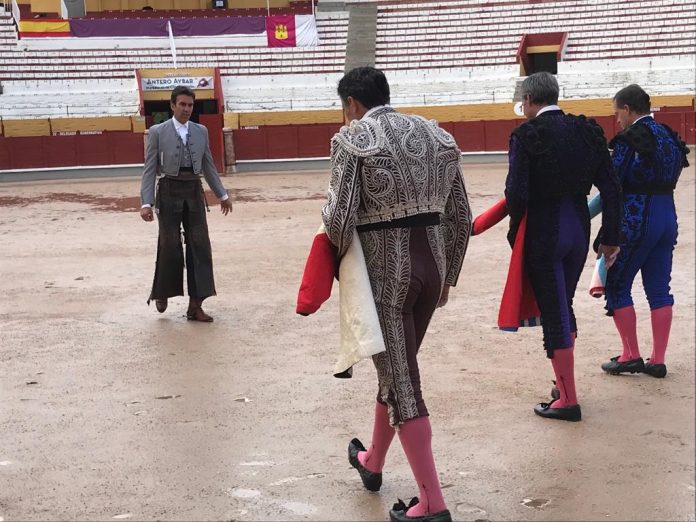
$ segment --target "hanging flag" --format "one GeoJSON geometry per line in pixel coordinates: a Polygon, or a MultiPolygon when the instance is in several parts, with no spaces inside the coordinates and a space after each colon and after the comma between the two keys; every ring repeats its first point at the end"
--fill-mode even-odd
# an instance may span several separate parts
{"type": "Polygon", "coordinates": [[[295,15],[283,15],[281,16],[270,16],[266,18],[266,28],[268,43],[268,47],[296,47],[297,43],[295,15]]]}
{"type": "Polygon", "coordinates": [[[167,24],[168,31],[171,51],[173,62],[174,69],[175,68],[177,68],[177,62],[175,42],[171,23],[171,19],[167,24]]]}
{"type": "Polygon", "coordinates": [[[312,15],[295,15],[296,37],[296,47],[314,47],[319,45],[319,38],[316,23],[316,18],[312,15]]]}
{"type": "Polygon", "coordinates": [[[19,25],[20,38],[31,37],[66,37],[71,36],[69,21],[60,19],[35,19],[30,20],[20,20],[19,25]]]}

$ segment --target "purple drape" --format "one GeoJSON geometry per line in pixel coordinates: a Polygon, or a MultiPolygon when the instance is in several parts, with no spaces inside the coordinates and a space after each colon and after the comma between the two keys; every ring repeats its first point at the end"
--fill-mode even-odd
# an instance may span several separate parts
{"type": "Polygon", "coordinates": [[[155,19],[149,18],[127,19],[70,19],[70,26],[72,35],[78,37],[168,37],[167,22],[171,20],[173,36],[212,36],[238,34],[262,34],[265,30],[265,17],[213,17],[211,18],[169,18],[155,19]]]}

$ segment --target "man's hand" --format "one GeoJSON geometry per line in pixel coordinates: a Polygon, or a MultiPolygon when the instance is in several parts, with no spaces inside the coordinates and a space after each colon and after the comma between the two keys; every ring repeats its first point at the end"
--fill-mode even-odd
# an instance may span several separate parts
{"type": "Polygon", "coordinates": [[[153,215],[153,211],[151,207],[144,207],[140,209],[140,215],[143,220],[147,222],[149,222],[153,221],[154,217],[153,215]]]}
{"type": "Polygon", "coordinates": [[[225,216],[230,212],[232,211],[232,203],[230,198],[220,202],[220,205],[221,211],[225,216]]]}
{"type": "Polygon", "coordinates": [[[440,308],[446,305],[448,301],[450,286],[446,284],[443,288],[440,298],[436,308],[440,308]]]}
{"type": "Polygon", "coordinates": [[[620,246],[609,246],[600,244],[598,249],[598,253],[597,258],[599,259],[603,254],[605,259],[606,267],[608,269],[613,265],[620,251],[620,246]]]}

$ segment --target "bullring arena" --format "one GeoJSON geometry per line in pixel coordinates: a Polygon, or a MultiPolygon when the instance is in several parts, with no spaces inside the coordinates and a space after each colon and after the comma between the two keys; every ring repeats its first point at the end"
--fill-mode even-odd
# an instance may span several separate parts
{"type": "MultiPolygon", "coordinates": [[[[445,0],[437,2],[346,2],[228,1],[222,9],[201,0],[89,0],[85,3],[28,0],[6,3],[0,29],[0,224],[3,303],[0,318],[0,520],[385,520],[391,504],[418,491],[398,443],[391,446],[379,494],[367,493],[346,458],[346,445],[354,435],[369,440],[375,385],[374,367],[368,362],[359,363],[351,380],[331,376],[339,341],[337,292],[316,314],[304,318],[294,313],[299,283],[327,192],[329,141],[343,121],[335,86],[345,69],[372,63],[387,73],[396,109],[433,118],[454,136],[464,153],[462,166],[474,216],[503,196],[509,132],[523,120],[513,111],[522,78],[540,69],[555,73],[561,88],[561,108],[596,118],[610,138],[619,130],[612,112],[612,94],[629,83],[638,83],[652,95],[654,118],[671,126],[692,146],[696,140],[694,105],[696,62],[693,4],[682,0],[614,1],[445,0]],[[173,299],[164,315],[146,305],[154,264],[158,226],[139,220],[139,190],[147,128],[167,116],[168,82],[174,79],[198,85],[194,118],[208,127],[214,159],[233,200],[234,212],[225,218],[213,204],[208,215],[218,296],[205,302],[214,324],[187,322],[185,298],[173,299]],[[282,30],[268,34],[278,20],[296,25],[295,40],[289,43],[282,30]]],[[[605,375],[599,365],[620,351],[620,339],[602,304],[586,292],[595,259],[588,257],[575,300],[579,326],[575,368],[584,421],[576,423],[551,422],[532,415],[532,405],[547,398],[553,376],[535,327],[508,334],[495,327],[509,256],[504,223],[471,240],[459,283],[432,321],[420,356],[425,396],[431,412],[434,451],[444,495],[454,520],[695,520],[694,241],[695,159],[693,151],[674,194],[680,224],[671,283],[676,302],[665,378],[605,375]]],[[[634,286],[641,347],[648,354],[651,338],[648,307],[639,281],[634,286]]]]}

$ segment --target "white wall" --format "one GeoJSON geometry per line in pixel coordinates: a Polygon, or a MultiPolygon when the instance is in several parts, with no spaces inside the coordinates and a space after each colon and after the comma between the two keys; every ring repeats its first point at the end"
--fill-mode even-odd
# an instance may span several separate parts
{"type": "MultiPolygon", "coordinates": [[[[136,81],[132,80],[83,80],[61,81],[3,82],[4,94],[0,96],[0,111],[5,118],[77,115],[94,116],[109,114],[137,114],[138,96],[136,81]]],[[[652,95],[671,94],[695,94],[696,60],[693,55],[634,59],[560,62],[558,76],[562,99],[595,98],[612,97],[619,88],[631,83],[638,83],[652,95]]],[[[391,88],[393,106],[412,106],[511,102],[519,73],[519,65],[507,66],[460,69],[431,69],[424,71],[396,71],[387,73],[391,88]]],[[[342,73],[331,74],[301,74],[223,77],[223,88],[226,110],[237,112],[338,109],[341,105],[335,90],[342,73]]]]}

